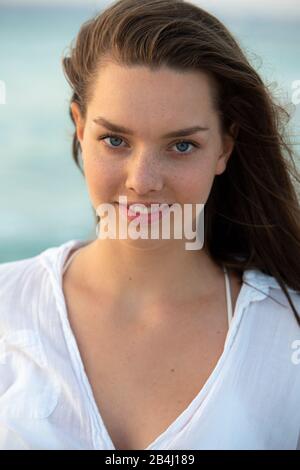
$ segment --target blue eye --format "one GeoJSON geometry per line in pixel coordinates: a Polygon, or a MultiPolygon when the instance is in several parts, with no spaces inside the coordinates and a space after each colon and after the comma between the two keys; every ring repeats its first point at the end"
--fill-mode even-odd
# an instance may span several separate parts
{"type": "MultiPolygon", "coordinates": [[[[107,135],[102,137],[98,140],[104,140],[107,139],[105,138],[119,141],[122,140],[120,141],[124,140],[119,137],[114,135],[107,135]]],[[[112,147],[114,147],[118,148],[119,146],[120,145],[116,145],[112,144],[112,147]]]]}
{"type": "MultiPolygon", "coordinates": [[[[181,141],[181,142],[174,144],[178,146],[183,146],[181,145],[186,146],[187,144],[187,146],[191,145],[195,147],[196,146],[192,143],[187,141],[181,141]]],[[[184,149],[181,148],[180,151],[180,153],[191,153],[189,152],[185,152],[184,149]]]]}
{"type": "MultiPolygon", "coordinates": [[[[109,134],[105,134],[107,135],[104,135],[98,138],[97,140],[102,140],[104,141],[106,139],[110,139],[119,140],[119,141],[124,139],[120,139],[122,138],[117,136],[118,135],[109,134]]],[[[112,145],[112,147],[110,147],[105,141],[105,145],[109,148],[116,148],[121,147],[118,145],[112,145]]]]}
{"type": "MultiPolygon", "coordinates": [[[[181,149],[181,151],[175,153],[184,154],[189,154],[193,151],[183,151],[186,150],[186,145],[189,146],[189,145],[193,147],[194,148],[199,148],[200,146],[192,142],[188,141],[179,141],[172,145],[175,146],[184,146],[185,148],[181,149]]],[[[123,141],[123,139],[116,135],[112,134],[107,134],[105,135],[100,137],[96,140],[103,141],[101,140],[105,141],[105,139],[109,139],[112,141],[123,141]]],[[[111,145],[110,145],[105,142],[105,145],[107,145],[109,149],[117,149],[122,147],[120,145],[116,145],[112,142],[111,141],[111,145]]]]}

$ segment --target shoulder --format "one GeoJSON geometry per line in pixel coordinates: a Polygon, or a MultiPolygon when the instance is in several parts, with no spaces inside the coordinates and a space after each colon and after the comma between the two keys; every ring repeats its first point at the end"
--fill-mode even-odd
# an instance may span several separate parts
{"type": "Polygon", "coordinates": [[[16,293],[19,288],[28,289],[34,287],[35,283],[40,280],[39,275],[45,270],[46,266],[54,265],[64,250],[71,242],[68,242],[60,246],[49,247],[35,256],[15,261],[0,263],[0,298],[7,294],[16,293]]]}
{"type": "Polygon", "coordinates": [[[0,264],[0,298],[2,306],[5,300],[13,302],[20,295],[20,291],[29,287],[29,283],[33,281],[40,267],[38,256],[34,256],[34,257],[0,264]]]}
{"type": "MultiPolygon", "coordinates": [[[[233,325],[233,334],[235,335],[234,362],[238,366],[239,382],[243,388],[243,396],[248,397],[251,402],[253,414],[260,421],[262,414],[262,409],[267,422],[280,422],[282,429],[295,429],[295,437],[299,433],[297,427],[300,417],[299,403],[300,389],[300,328],[294,313],[284,292],[275,278],[255,269],[243,272],[244,287],[237,318],[233,325]]],[[[296,310],[300,314],[300,293],[286,286],[285,287],[296,310]]]]}
{"type": "Polygon", "coordinates": [[[0,263],[0,293],[4,291],[6,287],[11,286],[14,282],[19,280],[25,283],[27,276],[31,276],[36,272],[47,267],[53,266],[63,260],[66,255],[75,247],[83,243],[81,240],[71,240],[59,245],[50,247],[32,257],[27,258],[10,262],[0,263]]]}
{"type": "MultiPolygon", "coordinates": [[[[276,305],[282,307],[282,311],[291,308],[286,295],[276,278],[257,269],[253,269],[249,270],[246,270],[243,275],[243,281],[251,290],[251,298],[252,302],[265,300],[274,309],[276,305]]],[[[300,307],[300,291],[297,291],[286,285],[284,285],[296,309],[300,307]]]]}
{"type": "MultiPolygon", "coordinates": [[[[245,334],[251,343],[253,348],[261,350],[261,354],[271,357],[274,365],[277,360],[278,368],[281,363],[286,373],[290,370],[291,374],[294,375],[296,371],[292,358],[295,351],[299,346],[299,363],[300,361],[300,327],[290,304],[283,290],[274,277],[266,274],[259,270],[244,271],[243,279],[247,286],[247,297],[243,321],[245,334]]],[[[285,286],[292,302],[300,319],[300,293],[292,288],[285,286]]],[[[299,388],[300,386],[300,375],[297,368],[297,374],[299,374],[299,388]]]]}
{"type": "Polygon", "coordinates": [[[59,246],[54,246],[47,249],[32,257],[0,264],[0,302],[1,306],[0,313],[0,337],[5,331],[17,328],[20,324],[25,327],[30,316],[34,315],[37,302],[43,302],[43,289],[48,287],[47,282],[51,277],[59,283],[59,274],[64,257],[76,242],[72,240],[59,246]]]}
{"type": "Polygon", "coordinates": [[[60,346],[63,336],[61,332],[56,326],[60,326],[60,317],[56,313],[56,299],[54,291],[59,282],[61,266],[65,257],[74,242],[68,242],[62,245],[49,248],[30,258],[0,264],[0,360],[1,380],[5,384],[4,388],[0,386],[0,411],[2,422],[10,423],[12,419],[26,422],[47,417],[51,414],[58,402],[60,385],[56,377],[55,363],[53,353],[60,346]],[[34,402],[34,406],[29,405],[34,402]]]}

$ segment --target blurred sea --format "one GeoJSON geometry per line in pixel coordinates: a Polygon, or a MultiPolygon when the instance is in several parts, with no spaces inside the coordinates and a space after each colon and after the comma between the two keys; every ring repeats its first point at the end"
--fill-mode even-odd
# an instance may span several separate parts
{"type": "MultiPolygon", "coordinates": [[[[4,7],[0,5],[0,81],[4,81],[6,86],[6,104],[0,104],[0,215],[1,219],[0,242],[0,263],[34,256],[45,249],[72,239],[95,238],[93,212],[83,177],[72,160],[71,145],[73,127],[68,114],[68,104],[71,92],[62,72],[61,61],[62,56],[77,33],[82,23],[96,13],[95,8],[29,7],[4,7]]],[[[275,88],[276,95],[284,102],[292,101],[292,82],[300,79],[299,49],[300,39],[299,21],[277,21],[260,18],[230,17],[229,13],[225,16],[217,15],[233,33],[262,77],[275,88]]],[[[300,141],[300,105],[292,107],[291,133],[295,136],[295,143],[300,141]]],[[[295,148],[299,156],[299,144],[295,148]]]]}

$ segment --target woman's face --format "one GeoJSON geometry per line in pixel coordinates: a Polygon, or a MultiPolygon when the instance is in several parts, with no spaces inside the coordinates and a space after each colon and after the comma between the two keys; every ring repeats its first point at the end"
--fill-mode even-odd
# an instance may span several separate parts
{"type": "Polygon", "coordinates": [[[109,63],[102,67],[95,84],[92,99],[88,104],[85,122],[81,117],[76,103],[72,103],[72,112],[76,123],[77,135],[81,145],[85,177],[91,201],[95,210],[102,203],[113,203],[119,200],[119,196],[127,196],[128,202],[138,202],[177,203],[181,205],[191,203],[206,204],[215,176],[224,172],[235,142],[227,135],[221,135],[219,117],[213,107],[211,82],[204,72],[190,72],[178,73],[166,66],[154,72],[144,66],[127,67],[109,63]],[[184,133],[180,130],[196,127],[202,128],[184,133]]]}

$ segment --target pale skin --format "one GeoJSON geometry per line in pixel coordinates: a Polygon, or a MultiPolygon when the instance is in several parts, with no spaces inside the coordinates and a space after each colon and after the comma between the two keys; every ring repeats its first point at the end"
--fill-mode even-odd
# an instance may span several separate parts
{"type": "MultiPolygon", "coordinates": [[[[84,248],[74,259],[64,276],[63,285],[69,317],[100,413],[117,449],[145,448],[178,417],[199,391],[209,376],[222,352],[228,328],[224,279],[224,272],[208,255],[205,249],[194,251],[185,251],[184,240],[123,240],[95,240],[84,248]],[[195,359],[199,365],[195,371],[195,359]]],[[[93,96],[88,105],[86,119],[82,119],[77,105],[73,102],[72,110],[81,147],[86,182],[91,201],[95,209],[100,204],[117,202],[120,195],[127,196],[128,201],[159,201],[169,203],[206,203],[215,177],[225,171],[234,146],[232,137],[221,133],[218,113],[213,108],[210,81],[205,73],[195,72],[178,73],[166,67],[154,72],[145,67],[128,68],[109,62],[101,70],[96,81],[93,96]],[[116,137],[97,140],[109,131],[93,121],[100,116],[113,123],[131,130],[133,135],[117,132],[110,132],[116,137]],[[208,130],[179,138],[161,138],[165,133],[200,125],[208,130]]],[[[231,272],[232,301],[233,309],[241,286],[241,280],[231,272]]]]}
{"type": "MultiPolygon", "coordinates": [[[[165,68],[153,73],[143,66],[129,69],[111,63],[102,69],[95,87],[94,96],[88,107],[86,122],[81,121],[76,103],[72,103],[72,111],[77,124],[77,134],[81,145],[87,186],[92,203],[95,208],[102,202],[113,202],[118,200],[119,195],[127,196],[128,201],[159,201],[171,203],[206,203],[215,176],[224,172],[235,142],[229,137],[220,134],[218,116],[212,108],[210,86],[206,76],[199,73],[176,73],[165,68]],[[121,140],[117,140],[118,150],[112,148],[111,139],[96,141],[108,130],[92,121],[100,115],[110,121],[133,130],[134,136],[116,133],[121,140]],[[195,142],[200,148],[185,145],[187,150],[181,151],[175,145],[179,139],[160,139],[161,135],[179,129],[191,127],[197,125],[210,129],[180,140],[195,142]]],[[[198,295],[209,293],[217,275],[223,275],[218,266],[213,263],[204,250],[190,251],[184,250],[184,241],[172,240],[148,240],[141,245],[138,240],[97,240],[85,250],[85,275],[95,293],[101,284],[101,290],[122,294],[117,300],[130,307],[129,316],[143,315],[140,308],[150,303],[158,304],[166,299],[189,299],[197,291],[198,295]],[[131,309],[133,303],[137,308],[131,309]]]]}

